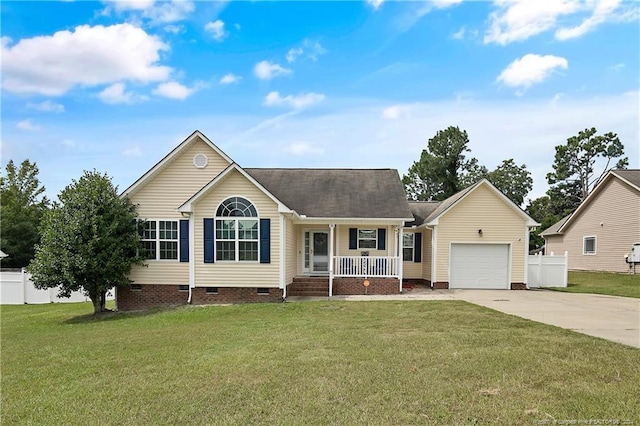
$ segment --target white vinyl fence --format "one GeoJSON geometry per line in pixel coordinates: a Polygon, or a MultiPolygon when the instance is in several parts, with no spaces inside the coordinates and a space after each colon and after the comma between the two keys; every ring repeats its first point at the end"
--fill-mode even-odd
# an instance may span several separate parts
{"type": "Polygon", "coordinates": [[[568,251],[562,256],[549,255],[551,256],[544,256],[540,254],[528,256],[528,285],[530,288],[551,287],[567,287],[568,269],[568,251]]]}
{"type": "MultiPolygon", "coordinates": [[[[80,302],[89,301],[89,298],[79,291],[73,292],[69,298],[59,298],[57,295],[59,290],[55,288],[40,290],[35,288],[29,273],[22,269],[22,271],[0,271],[0,304],[38,304],[57,303],[80,302]]],[[[113,297],[108,295],[106,299],[113,299],[113,297]]]]}

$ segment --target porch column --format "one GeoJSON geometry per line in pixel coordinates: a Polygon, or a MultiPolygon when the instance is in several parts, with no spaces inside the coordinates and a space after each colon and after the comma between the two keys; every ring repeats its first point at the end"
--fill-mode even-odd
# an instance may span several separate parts
{"type": "Polygon", "coordinates": [[[334,266],[334,238],[335,224],[329,224],[330,231],[329,236],[329,297],[332,297],[333,288],[334,266]]]}
{"type": "Polygon", "coordinates": [[[398,260],[398,267],[399,289],[400,294],[402,291],[403,264],[402,252],[401,248],[403,243],[403,230],[402,226],[397,228],[397,239],[394,250],[395,250],[395,255],[398,260]]]}

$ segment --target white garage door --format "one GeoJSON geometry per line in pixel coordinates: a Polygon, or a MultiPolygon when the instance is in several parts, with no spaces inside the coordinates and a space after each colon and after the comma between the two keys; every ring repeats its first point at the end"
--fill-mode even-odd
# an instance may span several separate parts
{"type": "Polygon", "coordinates": [[[452,244],[451,247],[449,288],[468,289],[509,289],[509,244],[452,244]]]}

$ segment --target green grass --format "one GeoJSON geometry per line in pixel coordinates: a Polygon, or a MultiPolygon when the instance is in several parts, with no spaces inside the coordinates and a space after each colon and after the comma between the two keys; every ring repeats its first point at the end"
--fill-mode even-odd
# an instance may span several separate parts
{"type": "Polygon", "coordinates": [[[569,271],[568,276],[568,286],[565,288],[557,287],[548,289],[573,293],[588,293],[640,298],[640,269],[638,274],[634,275],[626,273],[591,272],[583,271],[569,271]]]}
{"type": "Polygon", "coordinates": [[[640,423],[640,350],[455,301],[388,301],[384,302],[325,302],[193,307],[135,313],[116,313],[93,319],[90,304],[67,304],[2,307],[1,391],[2,425],[40,424],[44,425],[235,424],[392,424],[533,424],[537,421],[600,420],[640,423]]]}

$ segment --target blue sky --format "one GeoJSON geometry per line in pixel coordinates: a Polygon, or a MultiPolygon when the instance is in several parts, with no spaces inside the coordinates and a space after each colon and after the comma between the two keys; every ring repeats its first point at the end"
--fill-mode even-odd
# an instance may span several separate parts
{"type": "Polygon", "coordinates": [[[140,0],[132,1],[0,2],[2,41],[1,166],[11,159],[35,161],[51,198],[86,169],[107,172],[122,191],[196,129],[200,130],[243,167],[392,167],[404,174],[437,131],[453,125],[469,131],[471,154],[490,169],[509,157],[528,167],[535,180],[529,199],[543,194],[547,187],[544,175],[551,170],[555,146],[588,127],[596,127],[600,133],[616,132],[623,142],[632,168],[640,168],[639,94],[640,10],[637,2],[614,0],[440,1],[218,2],[140,0]]]}

